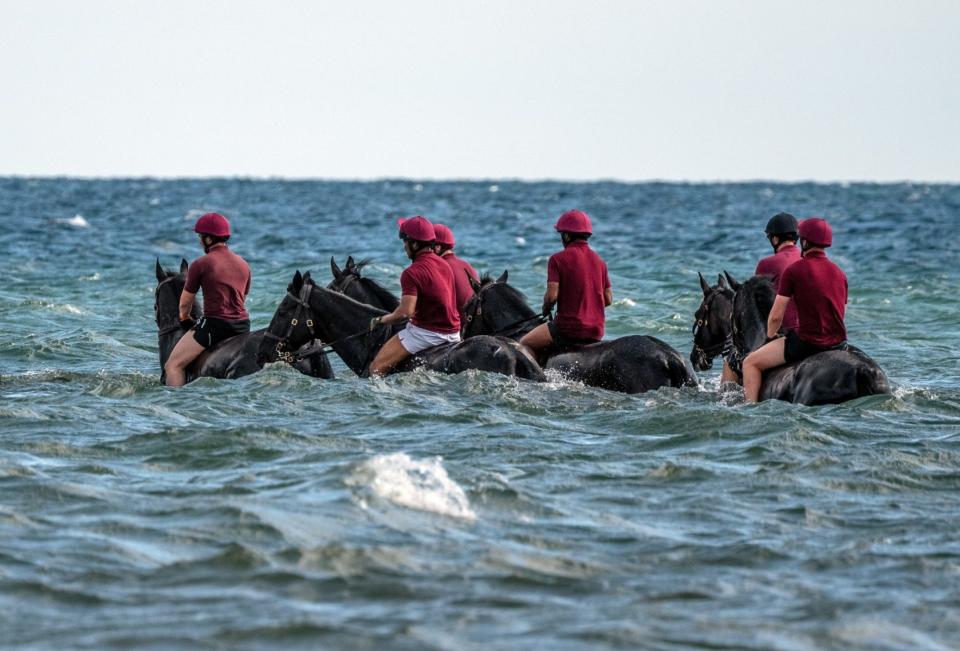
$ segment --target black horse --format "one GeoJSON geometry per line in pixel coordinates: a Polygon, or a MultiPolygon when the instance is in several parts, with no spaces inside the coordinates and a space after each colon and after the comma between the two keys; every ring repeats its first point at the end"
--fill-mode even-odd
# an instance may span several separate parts
{"type": "MultiPolygon", "coordinates": [[[[764,372],[759,399],[776,399],[808,405],[833,404],[869,395],[890,393],[890,386],[884,373],[877,363],[855,346],[847,345],[844,349],[821,352],[798,362],[791,363],[764,372]]],[[[742,358],[765,343],[768,316],[776,295],[771,279],[766,275],[755,276],[741,284],[725,272],[728,287],[734,294],[731,307],[730,325],[727,329],[718,321],[723,320],[726,308],[718,305],[729,300],[727,292],[718,293],[716,288],[707,288],[700,278],[705,295],[704,303],[697,313],[700,337],[695,336],[695,352],[697,344],[705,351],[723,350],[725,341],[734,354],[742,358]],[[717,307],[705,307],[708,300],[717,307]]]]}
{"type": "MultiPolygon", "coordinates": [[[[338,292],[316,285],[308,274],[302,275],[297,270],[260,346],[259,359],[264,364],[317,337],[326,342],[358,376],[366,377],[371,360],[398,327],[382,326],[370,332],[369,323],[373,317],[383,315],[385,311],[353,299],[338,292]]],[[[546,380],[542,370],[516,342],[505,338],[485,336],[428,349],[409,358],[396,368],[395,372],[409,371],[419,367],[445,373],[457,373],[472,369],[487,371],[538,381],[546,380]]]]}
{"type": "MultiPolygon", "coordinates": [[[[639,393],[664,387],[697,386],[697,380],[692,368],[679,352],[661,340],[650,336],[632,335],[588,345],[572,351],[550,353],[545,368],[557,371],[569,378],[596,387],[627,393],[639,393]]],[[[521,292],[508,284],[506,270],[496,281],[487,276],[474,285],[475,294],[465,305],[464,337],[494,334],[518,339],[542,322],[543,318],[530,308],[521,292]]]]}
{"type": "Polygon", "coordinates": [[[341,270],[336,263],[333,257],[331,257],[331,270],[334,278],[328,286],[329,289],[342,293],[359,302],[368,304],[387,312],[392,312],[398,307],[399,301],[395,295],[372,279],[362,276],[362,269],[370,262],[364,259],[357,264],[350,255],[346,261],[345,269],[341,270]]]}
{"type": "MultiPolygon", "coordinates": [[[[251,374],[261,369],[264,365],[258,362],[258,351],[266,329],[259,330],[229,338],[203,354],[185,370],[188,382],[201,377],[232,379],[251,374]]],[[[161,383],[165,384],[164,366],[175,346],[184,333],[179,322],[179,301],[185,282],[188,263],[182,259],[179,272],[164,270],[158,260],[156,264],[155,315],[157,325],[161,375],[161,383]]],[[[289,357],[293,366],[306,375],[332,380],[334,374],[326,354],[311,344],[289,357]]],[[[195,303],[190,316],[195,320],[201,317],[199,308],[195,303]]]]}
{"type": "Polygon", "coordinates": [[[695,315],[695,322],[693,328],[693,345],[690,360],[697,371],[705,371],[711,369],[714,358],[727,350],[732,344],[732,322],[733,304],[735,292],[727,283],[722,275],[718,275],[718,282],[716,286],[711,287],[704,278],[702,274],[698,274],[704,298],[695,315]]]}

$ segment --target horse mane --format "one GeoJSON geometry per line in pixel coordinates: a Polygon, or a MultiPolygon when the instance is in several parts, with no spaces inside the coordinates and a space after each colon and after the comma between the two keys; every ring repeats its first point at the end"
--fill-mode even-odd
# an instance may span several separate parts
{"type": "Polygon", "coordinates": [[[491,272],[486,272],[481,275],[480,280],[480,286],[483,287],[495,282],[495,279],[491,276],[491,272]]]}
{"type": "MultiPolygon", "coordinates": [[[[755,275],[743,283],[738,290],[735,298],[734,311],[734,320],[738,318],[736,311],[740,306],[745,322],[759,324],[765,333],[766,322],[774,301],[776,293],[771,278],[765,275],[755,275]]],[[[737,331],[735,327],[735,338],[737,338],[737,331]]]]}

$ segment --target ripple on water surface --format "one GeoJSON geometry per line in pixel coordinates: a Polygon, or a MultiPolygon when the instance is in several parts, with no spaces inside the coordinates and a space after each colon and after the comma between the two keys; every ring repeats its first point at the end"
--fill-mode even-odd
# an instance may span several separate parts
{"type": "Polygon", "coordinates": [[[956,185],[439,183],[427,182],[326,183],[237,180],[138,180],[0,179],[0,223],[18,223],[17,233],[0,230],[0,253],[9,273],[0,294],[0,626],[10,648],[127,648],[758,649],[952,649],[960,645],[960,554],[955,525],[960,492],[960,327],[954,308],[960,261],[948,238],[960,200],[956,185]],[[702,387],[626,397],[552,377],[541,385],[472,371],[452,378],[423,371],[373,382],[356,378],[336,359],[336,381],[315,381],[279,364],[237,381],[201,380],[177,392],[160,387],[152,293],[156,258],[169,268],[198,255],[189,222],[207,209],[223,209],[237,227],[232,246],[251,263],[255,279],[248,305],[255,324],[265,325],[296,268],[324,277],[332,256],[374,259],[365,272],[395,291],[405,260],[395,238],[395,216],[419,211],[456,227],[459,251],[481,271],[503,272],[530,298],[541,295],[548,257],[558,247],[551,220],[573,204],[589,211],[597,226],[592,243],[608,262],[617,302],[608,311],[607,336],[650,333],[688,354],[693,313],[701,297],[696,273],[747,276],[768,248],[757,226],[780,209],[831,217],[838,237],[831,252],[850,277],[849,335],[883,366],[897,388],[894,394],[816,408],[774,403],[746,406],[740,393],[718,390],[718,369],[701,375],[702,387]]]}

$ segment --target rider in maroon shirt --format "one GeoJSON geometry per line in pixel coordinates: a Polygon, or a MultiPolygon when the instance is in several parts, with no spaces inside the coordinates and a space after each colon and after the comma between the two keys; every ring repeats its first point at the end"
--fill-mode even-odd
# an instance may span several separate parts
{"type": "Polygon", "coordinates": [[[548,264],[547,287],[543,303],[543,314],[547,316],[556,303],[557,317],[549,323],[540,325],[522,337],[520,341],[536,358],[541,351],[551,346],[567,349],[598,342],[603,338],[605,321],[605,307],[612,304],[612,291],[606,264],[586,243],[592,233],[592,227],[588,214],[578,210],[571,210],[561,215],[554,229],[560,233],[564,249],[551,257],[548,264]]]}
{"type": "MultiPolygon", "coordinates": [[[[775,253],[761,260],[756,265],[755,275],[769,275],[776,289],[783,270],[801,259],[800,249],[795,245],[798,238],[798,222],[791,213],[779,213],[769,220],[765,229],[765,233],[775,253]]],[[[742,363],[745,355],[731,348],[725,352],[720,384],[731,382],[740,383],[742,374],[742,363]]],[[[792,302],[787,305],[781,328],[783,332],[797,329],[798,323],[796,304],[792,302]]]]}
{"type": "Polygon", "coordinates": [[[456,256],[453,250],[455,243],[455,238],[450,228],[442,224],[434,224],[436,238],[434,251],[452,268],[455,287],[457,308],[463,322],[465,305],[474,294],[470,278],[479,283],[479,276],[474,268],[466,261],[456,256]]]}
{"type": "Polygon", "coordinates": [[[423,216],[399,220],[400,236],[404,243],[404,251],[413,263],[401,274],[401,298],[398,306],[392,313],[372,318],[369,329],[375,330],[382,326],[408,321],[406,328],[390,338],[378,352],[369,366],[369,375],[384,376],[408,357],[431,347],[460,341],[460,320],[456,304],[453,271],[433,250],[436,237],[434,226],[423,216]]]}
{"type": "Polygon", "coordinates": [[[832,245],[832,231],[828,223],[820,218],[810,218],[800,223],[799,230],[803,259],[787,268],[781,276],[776,298],[768,318],[767,333],[769,342],[746,357],[743,364],[744,387],[746,399],[754,403],[758,399],[763,371],[790,362],[799,361],[819,352],[843,347],[846,342],[844,315],[848,292],[847,278],[840,268],[826,257],[825,249],[832,245]],[[785,309],[790,302],[796,302],[799,318],[798,328],[787,333],[785,337],[778,336],[785,309]]]}
{"type": "Polygon", "coordinates": [[[250,290],[251,278],[249,266],[242,258],[229,250],[226,243],[230,236],[230,224],[222,214],[208,213],[199,218],[194,227],[206,254],[189,266],[185,284],[179,303],[180,324],[189,331],[178,341],[164,367],[167,385],[176,387],[185,384],[185,369],[202,353],[227,338],[248,332],[250,328],[249,318],[243,304],[250,290]],[[203,289],[204,315],[195,325],[190,317],[197,291],[203,289]]]}

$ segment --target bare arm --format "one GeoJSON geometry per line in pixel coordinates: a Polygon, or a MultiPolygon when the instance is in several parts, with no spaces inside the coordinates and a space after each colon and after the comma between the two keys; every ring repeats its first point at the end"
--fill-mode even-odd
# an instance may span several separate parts
{"type": "Polygon", "coordinates": [[[609,306],[613,304],[613,299],[612,288],[609,287],[604,290],[604,305],[609,306]]]}
{"type": "Polygon", "coordinates": [[[548,314],[556,303],[558,298],[559,288],[559,282],[548,282],[543,301],[542,312],[544,315],[548,314]]]}
{"type": "Polygon", "coordinates": [[[777,295],[768,317],[767,332],[768,339],[775,338],[781,326],[786,307],[791,299],[790,297],[777,295]]]}
{"type": "Polygon", "coordinates": [[[196,298],[196,293],[193,293],[183,290],[179,302],[179,316],[180,320],[186,320],[190,318],[192,309],[196,298]]]}
{"type": "Polygon", "coordinates": [[[380,323],[386,325],[402,322],[412,318],[415,311],[417,300],[417,296],[413,295],[402,295],[398,307],[392,312],[380,318],[380,323]]]}

